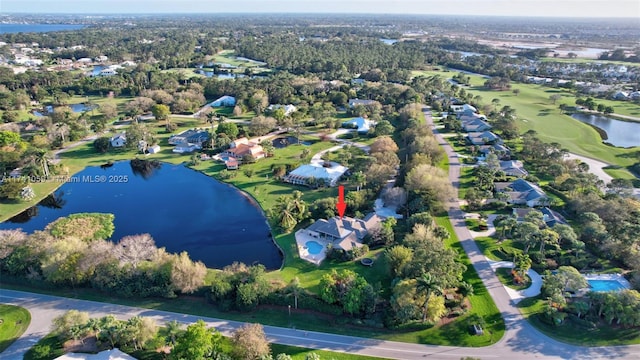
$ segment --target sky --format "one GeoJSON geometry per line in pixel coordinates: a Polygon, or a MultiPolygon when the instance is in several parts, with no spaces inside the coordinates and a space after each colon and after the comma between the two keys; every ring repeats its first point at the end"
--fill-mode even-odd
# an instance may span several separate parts
{"type": "Polygon", "coordinates": [[[11,13],[87,13],[91,14],[136,13],[357,13],[459,15],[498,16],[584,17],[637,18],[640,24],[640,0],[313,0],[233,0],[229,1],[215,0],[0,0],[0,14],[11,13]]]}

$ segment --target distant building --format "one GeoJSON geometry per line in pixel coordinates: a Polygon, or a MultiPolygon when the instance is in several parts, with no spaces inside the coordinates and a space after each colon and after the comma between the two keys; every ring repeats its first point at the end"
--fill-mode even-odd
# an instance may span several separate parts
{"type": "Polygon", "coordinates": [[[357,117],[342,123],[343,127],[356,128],[358,133],[368,133],[370,129],[373,124],[373,122],[365,118],[361,117],[357,117]]]}
{"type": "Polygon", "coordinates": [[[263,147],[256,143],[250,141],[245,137],[234,140],[230,145],[230,148],[225,151],[223,155],[229,156],[238,160],[238,161],[242,161],[243,156],[251,155],[255,160],[260,159],[265,157],[265,153],[263,147]]]}
{"type": "Polygon", "coordinates": [[[168,141],[170,145],[192,144],[196,145],[201,148],[203,143],[209,140],[210,136],[207,130],[190,129],[183,132],[179,134],[171,136],[168,141]]]}
{"type": "Polygon", "coordinates": [[[160,152],[161,150],[160,146],[156,144],[157,145],[154,145],[147,147],[147,152],[150,154],[155,154],[160,152]]]}
{"type": "Polygon", "coordinates": [[[271,111],[274,111],[278,109],[283,108],[285,113],[285,116],[287,116],[296,111],[297,109],[294,105],[290,104],[286,105],[276,104],[274,105],[269,105],[267,109],[271,111]]]}
{"type": "Polygon", "coordinates": [[[112,147],[117,148],[125,146],[126,142],[126,134],[127,133],[124,132],[117,134],[110,138],[110,143],[112,147]]]}
{"type": "Polygon", "coordinates": [[[228,96],[226,95],[217,99],[211,103],[210,104],[211,107],[232,107],[236,105],[236,98],[232,96],[228,96]]]}
{"type": "Polygon", "coordinates": [[[369,100],[353,99],[349,99],[348,102],[349,107],[354,108],[352,107],[359,106],[366,106],[370,105],[379,104],[379,102],[374,100],[369,100]]]}

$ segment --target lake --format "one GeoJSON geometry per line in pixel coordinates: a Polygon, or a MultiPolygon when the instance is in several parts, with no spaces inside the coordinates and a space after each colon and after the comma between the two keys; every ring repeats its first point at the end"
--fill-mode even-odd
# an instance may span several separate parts
{"type": "Polygon", "coordinates": [[[282,263],[282,256],[270,237],[270,230],[262,212],[255,202],[233,187],[184,166],[162,163],[159,168],[144,174],[134,172],[129,161],[115,163],[109,168],[89,167],[74,176],[71,181],[60,187],[56,193],[60,195],[62,206],[56,208],[50,198],[33,208],[9,221],[0,224],[0,229],[11,229],[20,228],[29,233],[42,229],[53,220],[75,213],[86,212],[111,213],[115,215],[115,231],[111,239],[116,241],[127,235],[150,233],[158,247],[164,247],[171,253],[187,251],[192,259],[201,261],[211,268],[221,268],[236,261],[248,264],[261,263],[268,269],[278,269],[282,263]]]}
{"type": "MultiPolygon", "coordinates": [[[[88,105],[80,103],[81,104],[74,104],[66,105],[75,113],[79,113],[87,111],[90,111],[98,108],[98,105],[88,105]]],[[[32,112],[34,116],[41,117],[45,116],[48,114],[54,111],[54,107],[50,105],[44,107],[44,113],[39,111],[33,110],[32,112]]]]}
{"type": "Polygon", "coordinates": [[[5,33],[12,33],[29,32],[34,33],[51,32],[58,31],[77,30],[81,29],[85,27],[85,25],[69,24],[27,24],[5,23],[0,23],[0,34],[5,33]]]}
{"type": "Polygon", "coordinates": [[[570,116],[584,123],[592,125],[606,132],[607,139],[602,139],[606,142],[618,147],[629,147],[640,146],[640,123],[636,122],[631,122],[619,120],[600,115],[580,113],[575,113],[570,116]]]}

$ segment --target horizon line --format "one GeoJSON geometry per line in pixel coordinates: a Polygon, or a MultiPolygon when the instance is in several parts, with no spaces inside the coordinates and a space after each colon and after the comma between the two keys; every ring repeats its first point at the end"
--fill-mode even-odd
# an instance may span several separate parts
{"type": "Polygon", "coordinates": [[[507,15],[457,14],[409,13],[377,13],[355,12],[273,12],[264,11],[262,12],[184,12],[180,11],[176,12],[113,12],[103,13],[81,12],[16,12],[8,11],[0,14],[0,19],[9,15],[20,15],[33,17],[38,15],[77,16],[120,16],[125,15],[129,16],[136,15],[144,16],[155,15],[160,15],[164,16],[171,15],[193,15],[197,16],[218,15],[278,15],[282,16],[295,15],[350,15],[373,16],[383,17],[402,16],[409,16],[418,17],[422,16],[449,17],[462,17],[485,18],[489,17],[502,18],[527,18],[550,19],[582,19],[619,20],[623,19],[630,20],[638,20],[638,17],[614,16],[603,17],[597,16],[572,16],[562,15],[558,16],[526,15],[507,15]]]}

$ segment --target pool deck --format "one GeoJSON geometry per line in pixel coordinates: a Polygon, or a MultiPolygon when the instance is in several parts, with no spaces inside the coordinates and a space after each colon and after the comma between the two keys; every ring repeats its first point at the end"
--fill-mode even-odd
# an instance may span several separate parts
{"type": "Polygon", "coordinates": [[[615,281],[619,283],[621,285],[626,289],[630,289],[631,288],[631,284],[625,279],[623,275],[619,274],[584,274],[583,276],[587,281],[590,280],[596,280],[615,281]]]}
{"type": "Polygon", "coordinates": [[[295,235],[296,242],[300,258],[315,264],[318,265],[326,258],[326,248],[329,243],[325,240],[320,239],[309,235],[305,229],[301,229],[296,232],[295,235]],[[323,247],[322,251],[317,254],[313,254],[309,253],[306,244],[309,241],[314,241],[322,245],[323,247]]]}

